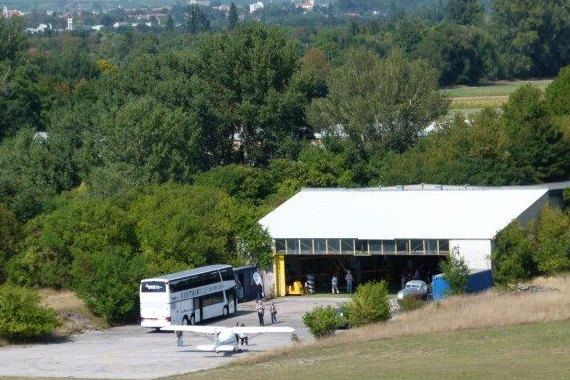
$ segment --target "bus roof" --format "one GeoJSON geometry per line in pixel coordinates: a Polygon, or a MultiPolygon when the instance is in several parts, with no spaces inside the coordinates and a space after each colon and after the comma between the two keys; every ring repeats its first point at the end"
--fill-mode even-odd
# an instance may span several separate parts
{"type": "Polygon", "coordinates": [[[162,280],[171,281],[176,279],[183,278],[191,276],[209,272],[215,270],[222,269],[231,268],[231,266],[226,264],[217,264],[213,265],[204,266],[192,269],[156,277],[141,280],[143,281],[162,280]]]}

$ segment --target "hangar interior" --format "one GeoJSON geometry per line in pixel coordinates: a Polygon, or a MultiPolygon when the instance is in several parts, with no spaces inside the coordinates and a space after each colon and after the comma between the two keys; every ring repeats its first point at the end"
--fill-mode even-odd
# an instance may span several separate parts
{"type": "Polygon", "coordinates": [[[365,256],[343,255],[299,255],[285,257],[284,273],[285,285],[291,285],[295,281],[300,281],[303,285],[310,275],[314,280],[315,292],[326,293],[331,291],[331,280],[333,273],[339,278],[339,288],[342,293],[347,287],[344,279],[346,271],[350,270],[353,275],[355,286],[365,282],[386,280],[391,291],[396,291],[401,288],[403,276],[404,281],[415,278],[430,282],[431,276],[438,273],[438,263],[445,255],[373,255],[365,256]]]}

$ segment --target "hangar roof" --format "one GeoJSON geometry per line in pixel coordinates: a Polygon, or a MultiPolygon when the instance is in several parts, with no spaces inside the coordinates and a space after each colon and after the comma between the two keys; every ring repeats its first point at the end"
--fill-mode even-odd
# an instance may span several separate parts
{"type": "Polygon", "coordinates": [[[304,189],[291,198],[259,221],[262,226],[267,228],[273,239],[296,238],[344,238],[389,240],[398,239],[491,239],[501,230],[546,194],[548,188],[476,188],[468,187],[431,185],[423,186],[409,187],[353,189],[304,189]]]}

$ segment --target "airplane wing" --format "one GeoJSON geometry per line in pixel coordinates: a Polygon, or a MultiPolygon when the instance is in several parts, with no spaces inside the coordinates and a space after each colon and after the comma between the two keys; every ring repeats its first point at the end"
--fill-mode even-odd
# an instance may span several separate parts
{"type": "Polygon", "coordinates": [[[206,334],[215,334],[220,332],[223,330],[231,329],[232,333],[237,334],[243,333],[244,334],[276,333],[291,333],[295,331],[292,327],[255,326],[247,327],[239,327],[237,326],[233,327],[215,326],[211,325],[207,326],[185,325],[174,325],[170,326],[162,327],[161,330],[168,331],[181,331],[194,332],[206,334]]]}
{"type": "Polygon", "coordinates": [[[241,334],[239,333],[248,334],[273,333],[291,333],[295,331],[293,327],[282,327],[262,326],[240,327],[236,327],[231,328],[234,334],[241,334]]]}
{"type": "Polygon", "coordinates": [[[207,326],[185,325],[173,325],[169,326],[161,327],[161,330],[166,331],[181,331],[194,332],[206,334],[215,334],[220,332],[223,330],[227,329],[227,327],[219,326],[207,326]]]}

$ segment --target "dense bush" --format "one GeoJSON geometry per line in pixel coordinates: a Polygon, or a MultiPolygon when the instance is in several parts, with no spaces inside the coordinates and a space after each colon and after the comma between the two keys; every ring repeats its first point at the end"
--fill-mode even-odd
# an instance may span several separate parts
{"type": "Polygon", "coordinates": [[[54,328],[60,325],[56,312],[52,309],[42,307],[39,303],[39,295],[33,290],[7,285],[0,286],[0,336],[12,340],[22,340],[37,339],[51,334],[54,328]]]}
{"type": "Polygon", "coordinates": [[[499,234],[492,256],[493,268],[493,275],[496,282],[500,284],[507,284],[527,279],[538,274],[550,275],[570,270],[570,213],[548,207],[545,207],[536,223],[523,227],[516,223],[511,224],[499,234]]]}
{"type": "Polygon", "coordinates": [[[16,253],[16,244],[19,239],[20,231],[20,224],[12,211],[0,203],[0,284],[4,282],[4,270],[6,262],[10,257],[16,253]]]}
{"type": "Polygon", "coordinates": [[[516,282],[522,280],[529,279],[532,275],[536,273],[536,266],[532,256],[532,245],[530,239],[526,236],[525,231],[517,222],[511,224],[499,234],[491,257],[493,266],[493,277],[495,282],[499,284],[507,284],[516,282]]]}
{"type": "Polygon", "coordinates": [[[313,335],[317,338],[321,338],[333,334],[336,329],[345,324],[344,318],[340,316],[336,309],[330,305],[325,306],[317,306],[310,311],[305,313],[303,317],[303,321],[313,335]]]}
{"type": "Polygon", "coordinates": [[[446,291],[450,295],[459,295],[464,293],[466,289],[469,273],[469,269],[463,257],[459,253],[454,252],[454,254],[450,256],[448,260],[444,260],[440,262],[440,269],[444,275],[444,279],[448,284],[450,288],[446,291]]]}
{"type": "Polygon", "coordinates": [[[390,312],[388,298],[388,289],[386,281],[367,283],[360,285],[351,300],[346,306],[346,314],[348,322],[351,327],[356,327],[375,322],[387,320],[390,316],[390,312]]]}

